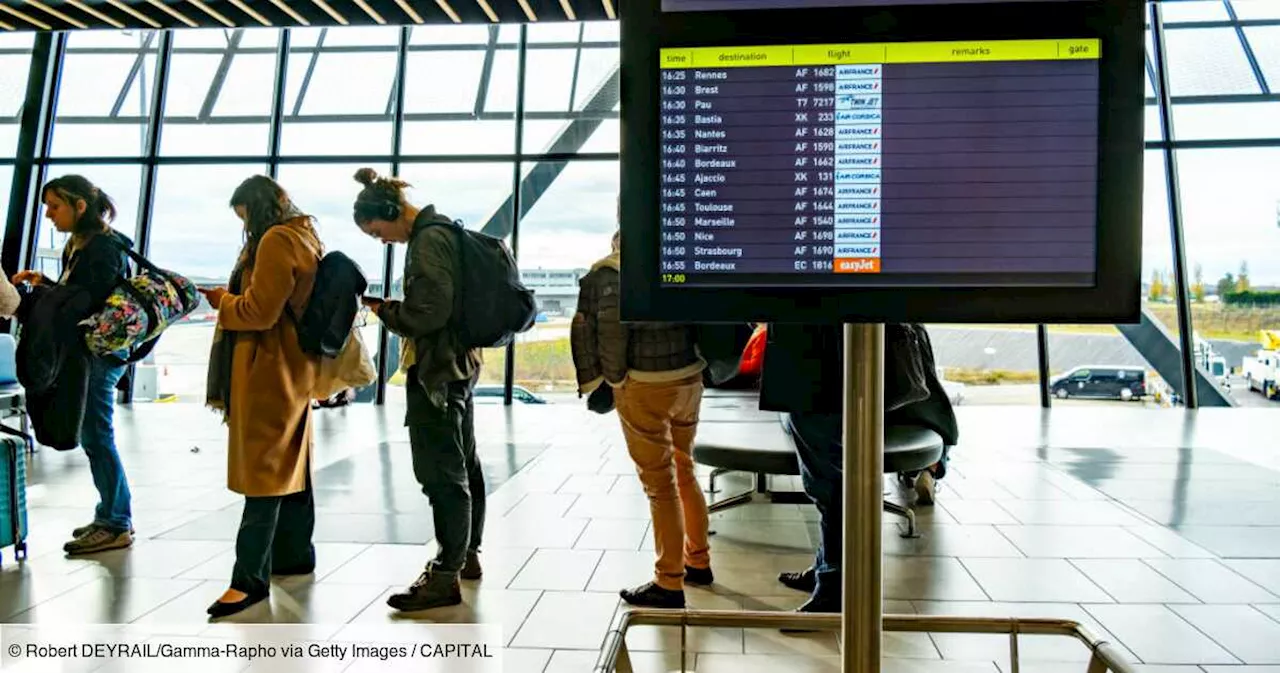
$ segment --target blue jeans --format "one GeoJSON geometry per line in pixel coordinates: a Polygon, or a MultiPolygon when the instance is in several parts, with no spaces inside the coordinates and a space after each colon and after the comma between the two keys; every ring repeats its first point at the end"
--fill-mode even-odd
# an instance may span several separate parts
{"type": "Polygon", "coordinates": [[[788,421],[800,463],[802,485],[807,496],[813,501],[820,515],[819,528],[820,538],[815,557],[816,585],[812,598],[817,602],[832,603],[838,611],[841,599],[841,580],[843,541],[842,470],[842,417],[838,414],[805,414],[792,413],[788,421]]]}
{"type": "Polygon", "coordinates": [[[95,358],[91,360],[86,395],[85,409],[81,429],[80,443],[88,458],[92,477],[100,499],[95,511],[94,523],[116,533],[131,530],[131,496],[126,477],[114,440],[113,420],[116,386],[125,371],[124,366],[112,366],[95,358]]]}

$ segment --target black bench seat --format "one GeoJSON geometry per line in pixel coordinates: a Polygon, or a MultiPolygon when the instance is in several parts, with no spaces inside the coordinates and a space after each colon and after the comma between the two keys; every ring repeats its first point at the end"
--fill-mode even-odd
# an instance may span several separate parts
{"type": "MultiPolygon", "coordinates": [[[[694,462],[713,467],[711,489],[714,495],[716,477],[727,472],[744,472],[756,475],[756,484],[753,490],[714,502],[709,506],[712,513],[751,502],[758,496],[767,497],[770,502],[792,503],[809,501],[800,493],[768,490],[767,479],[770,475],[795,476],[800,474],[799,465],[793,442],[782,415],[763,416],[755,409],[743,409],[738,421],[724,409],[718,409],[716,414],[700,421],[693,451],[694,462]]],[[[884,473],[889,474],[916,472],[931,466],[942,458],[944,449],[942,438],[930,429],[914,426],[892,426],[885,429],[884,473]]],[[[915,537],[915,516],[910,509],[885,501],[884,506],[886,511],[906,518],[908,523],[907,537],[915,537]]]]}

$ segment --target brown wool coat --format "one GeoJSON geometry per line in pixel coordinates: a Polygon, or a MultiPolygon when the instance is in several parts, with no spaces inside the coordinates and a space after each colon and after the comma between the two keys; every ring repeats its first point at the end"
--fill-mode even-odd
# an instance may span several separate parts
{"type": "Polygon", "coordinates": [[[229,419],[228,489],[249,497],[286,495],[304,490],[312,447],[311,392],[319,366],[319,359],[300,350],[294,321],[283,312],[287,301],[300,316],[313,287],[323,245],[301,218],[270,229],[260,242],[253,267],[244,273],[241,295],[225,295],[219,308],[219,325],[223,330],[237,332],[231,372],[231,411],[229,419]]]}

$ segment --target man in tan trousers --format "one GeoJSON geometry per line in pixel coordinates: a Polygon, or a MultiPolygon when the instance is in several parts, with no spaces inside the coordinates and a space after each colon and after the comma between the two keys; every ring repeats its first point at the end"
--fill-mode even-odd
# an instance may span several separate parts
{"type": "Polygon", "coordinates": [[[613,394],[629,452],[650,503],[657,558],[653,580],[633,589],[623,589],[619,595],[630,604],[644,607],[679,608],[685,607],[684,583],[707,585],[713,583],[708,540],[709,517],[706,501],[696,478],[691,454],[703,390],[702,374],[706,364],[697,351],[694,330],[688,326],[668,323],[622,324],[619,317],[620,262],[618,237],[615,233],[612,254],[597,262],[580,282],[579,306],[572,322],[571,338],[580,394],[599,393],[600,386],[607,386],[613,394]]]}

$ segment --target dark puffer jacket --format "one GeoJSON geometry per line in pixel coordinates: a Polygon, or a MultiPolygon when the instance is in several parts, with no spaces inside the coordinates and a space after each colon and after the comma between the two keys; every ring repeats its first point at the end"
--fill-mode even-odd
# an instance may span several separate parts
{"type": "Polygon", "coordinates": [[[571,324],[571,345],[580,394],[588,394],[605,382],[618,387],[629,377],[638,381],[653,382],[676,381],[701,374],[706,365],[697,348],[697,332],[693,326],[670,323],[640,323],[624,325],[620,319],[620,288],[619,255],[615,253],[596,263],[588,274],[581,279],[577,310],[571,324]]]}

